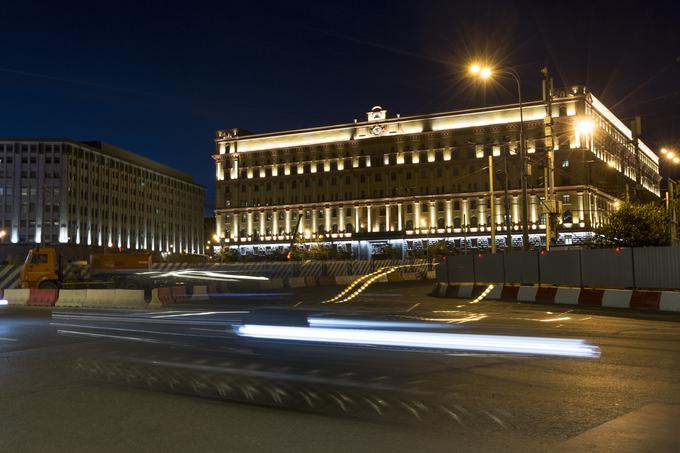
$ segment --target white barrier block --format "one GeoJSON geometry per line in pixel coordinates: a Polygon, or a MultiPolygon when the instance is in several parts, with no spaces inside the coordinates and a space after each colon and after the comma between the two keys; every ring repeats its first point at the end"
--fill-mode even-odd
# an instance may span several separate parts
{"type": "Polygon", "coordinates": [[[660,311],[665,311],[680,312],[680,292],[672,291],[663,291],[661,294],[659,308],[660,311]]]}
{"type": "Polygon", "coordinates": [[[517,301],[530,302],[535,302],[537,293],[538,287],[532,286],[521,286],[518,290],[517,297],[517,301]]]}
{"type": "Polygon", "coordinates": [[[5,289],[4,292],[3,298],[8,301],[8,305],[26,305],[27,302],[30,296],[30,289],[5,289]]]}
{"type": "Polygon", "coordinates": [[[86,289],[86,299],[83,307],[101,308],[108,308],[115,307],[114,303],[116,295],[116,289],[86,289]]]}
{"type": "Polygon", "coordinates": [[[439,297],[446,297],[448,288],[448,284],[446,283],[436,283],[436,295],[439,297]]]}
{"type": "Polygon", "coordinates": [[[433,271],[427,271],[426,274],[426,279],[434,280],[436,277],[436,271],[432,270],[433,271]]]}
{"type": "Polygon", "coordinates": [[[469,298],[472,296],[472,292],[474,287],[474,285],[460,285],[458,291],[457,297],[460,298],[469,298]]]}
{"type": "Polygon", "coordinates": [[[401,274],[404,281],[412,281],[419,280],[420,278],[420,273],[416,272],[405,272],[401,274]]]}
{"type": "Polygon", "coordinates": [[[146,302],[144,296],[144,290],[136,289],[114,289],[114,307],[129,308],[146,308],[146,302]]]}
{"type": "Polygon", "coordinates": [[[158,288],[153,288],[151,292],[151,300],[148,305],[147,308],[152,309],[157,309],[162,308],[162,303],[158,295],[158,288]]]}
{"type": "Polygon", "coordinates": [[[190,298],[191,301],[205,301],[209,300],[209,298],[207,292],[207,286],[205,285],[198,285],[192,287],[192,294],[190,298]]]}
{"type": "Polygon", "coordinates": [[[284,288],[283,279],[279,278],[275,278],[260,282],[260,288],[263,289],[280,289],[284,288]]]}
{"type": "Polygon", "coordinates": [[[559,287],[556,292],[555,299],[555,303],[559,304],[563,304],[578,305],[578,301],[580,293],[580,288],[559,287]]]}
{"type": "Polygon", "coordinates": [[[602,302],[602,307],[623,308],[630,308],[630,302],[633,291],[631,290],[620,290],[608,289],[604,291],[602,302]]]}
{"type": "Polygon", "coordinates": [[[86,300],[87,289],[60,289],[55,307],[84,307],[86,300]]]}
{"type": "Polygon", "coordinates": [[[305,287],[306,285],[305,281],[305,277],[293,277],[289,278],[289,286],[293,288],[305,287]]]}
{"type": "Polygon", "coordinates": [[[502,284],[498,284],[493,287],[486,297],[486,299],[493,300],[499,300],[501,297],[503,286],[502,284]]]}

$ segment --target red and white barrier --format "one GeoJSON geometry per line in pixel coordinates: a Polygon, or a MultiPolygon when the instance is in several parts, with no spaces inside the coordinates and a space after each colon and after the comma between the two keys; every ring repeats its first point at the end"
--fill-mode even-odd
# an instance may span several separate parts
{"type": "MultiPolygon", "coordinates": [[[[647,311],[657,311],[680,312],[680,291],[659,291],[558,287],[548,287],[505,285],[495,285],[485,299],[524,302],[550,303],[582,306],[631,309],[647,311]]],[[[438,297],[459,298],[475,298],[489,285],[457,284],[437,283],[431,294],[438,297]]]]}

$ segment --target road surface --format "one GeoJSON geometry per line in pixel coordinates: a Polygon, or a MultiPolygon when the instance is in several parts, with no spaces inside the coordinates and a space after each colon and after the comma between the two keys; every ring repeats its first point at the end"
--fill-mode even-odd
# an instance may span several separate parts
{"type": "MultiPolygon", "coordinates": [[[[118,451],[153,452],[187,451],[216,452],[536,451],[679,451],[678,435],[670,430],[680,417],[680,326],[678,316],[487,301],[472,304],[469,300],[438,299],[427,296],[431,283],[378,284],[349,304],[318,304],[337,292],[337,288],[307,289],[260,298],[230,297],[218,305],[188,307],[189,312],[202,313],[201,320],[217,322],[205,331],[210,338],[226,315],[207,311],[244,311],[267,304],[366,317],[404,321],[428,320],[447,324],[452,332],[583,339],[601,349],[600,358],[564,358],[493,354],[430,353],[365,348],[303,347],[289,343],[244,353],[210,348],[221,342],[232,344],[229,336],[182,348],[170,343],[183,337],[183,325],[154,325],[163,340],[159,343],[114,340],[117,335],[140,339],[149,325],[111,324],[101,337],[57,335],[57,329],[77,331],[78,320],[52,319],[52,310],[0,307],[0,325],[0,452],[114,452],[118,451]],[[268,389],[267,376],[304,373],[307,384],[318,390],[317,379],[330,379],[331,387],[324,398],[335,407],[312,411],[282,402],[278,407],[234,401],[229,397],[199,397],[203,392],[157,385],[140,386],[151,363],[191,363],[193,368],[181,376],[201,375],[222,354],[229,359],[229,369],[256,374],[260,389],[268,389]],[[337,402],[346,396],[357,399],[358,392],[372,393],[374,387],[393,406],[409,401],[399,417],[366,416],[371,407],[337,402]],[[131,377],[106,367],[120,358],[140,360],[131,377]],[[407,387],[423,394],[422,400],[400,391],[407,387]],[[104,366],[95,373],[88,373],[96,363],[104,366]],[[333,382],[351,382],[334,390],[333,382]],[[439,402],[452,412],[439,411],[439,402]],[[411,409],[423,415],[410,417],[411,409]]],[[[202,340],[203,331],[194,326],[192,331],[202,340]]],[[[186,306],[167,314],[187,313],[186,306]]]]}

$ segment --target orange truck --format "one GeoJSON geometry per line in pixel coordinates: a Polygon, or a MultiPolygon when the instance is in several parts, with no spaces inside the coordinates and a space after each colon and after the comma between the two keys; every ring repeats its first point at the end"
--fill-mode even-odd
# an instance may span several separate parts
{"type": "Polygon", "coordinates": [[[29,251],[20,275],[21,281],[21,288],[44,288],[48,289],[61,288],[108,288],[143,289],[153,285],[152,281],[143,273],[150,271],[152,262],[152,254],[143,252],[127,253],[107,253],[90,255],[89,260],[90,270],[88,279],[77,277],[64,278],[61,255],[54,247],[38,247],[29,251]]]}

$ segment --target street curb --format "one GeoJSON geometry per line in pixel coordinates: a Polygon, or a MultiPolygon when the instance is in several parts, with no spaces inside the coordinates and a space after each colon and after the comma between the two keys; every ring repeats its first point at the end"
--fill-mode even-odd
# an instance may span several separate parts
{"type": "MultiPolygon", "coordinates": [[[[493,287],[485,298],[491,300],[497,300],[515,302],[542,303],[591,307],[600,307],[616,309],[627,309],[656,312],[667,312],[680,313],[680,291],[630,290],[594,288],[588,288],[506,285],[493,285],[493,287]]],[[[436,282],[430,295],[435,297],[458,298],[473,298],[480,294],[480,287],[487,288],[490,284],[484,284],[458,283],[452,284],[436,282]]]]}

